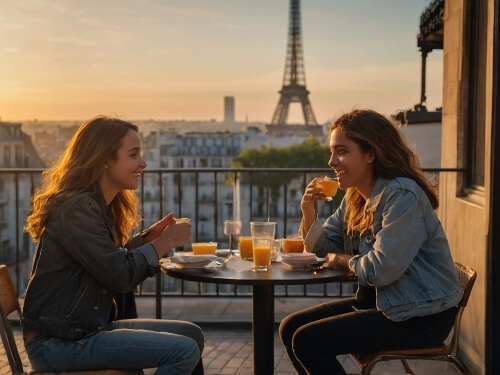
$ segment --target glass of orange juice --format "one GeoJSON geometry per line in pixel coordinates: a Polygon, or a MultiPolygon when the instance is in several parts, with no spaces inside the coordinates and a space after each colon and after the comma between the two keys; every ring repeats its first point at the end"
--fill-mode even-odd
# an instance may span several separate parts
{"type": "Polygon", "coordinates": [[[217,246],[217,242],[200,242],[196,243],[192,243],[192,247],[193,255],[194,255],[215,254],[217,246]]]}
{"type": "Polygon", "coordinates": [[[250,224],[252,237],[253,251],[253,260],[254,262],[253,271],[268,271],[271,263],[271,251],[275,234],[276,226],[276,222],[251,222],[250,224]]]}
{"type": "Polygon", "coordinates": [[[334,178],[326,176],[322,180],[317,183],[321,189],[322,193],[326,195],[326,199],[327,201],[331,201],[336,194],[338,189],[338,182],[337,178],[334,178]]]}
{"type": "Polygon", "coordinates": [[[282,240],[282,244],[284,253],[302,253],[304,250],[304,243],[302,238],[285,238],[282,240]]]}
{"type": "Polygon", "coordinates": [[[241,258],[244,259],[249,260],[253,258],[253,248],[252,237],[250,236],[240,236],[238,240],[238,246],[240,253],[241,258]]]}

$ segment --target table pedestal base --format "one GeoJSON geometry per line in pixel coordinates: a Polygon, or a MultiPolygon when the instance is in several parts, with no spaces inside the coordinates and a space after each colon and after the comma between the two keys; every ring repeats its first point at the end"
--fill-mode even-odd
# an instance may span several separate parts
{"type": "Polygon", "coordinates": [[[253,304],[253,339],[254,361],[254,375],[261,375],[274,374],[274,286],[270,285],[262,286],[254,285],[252,298],[253,304]]]}

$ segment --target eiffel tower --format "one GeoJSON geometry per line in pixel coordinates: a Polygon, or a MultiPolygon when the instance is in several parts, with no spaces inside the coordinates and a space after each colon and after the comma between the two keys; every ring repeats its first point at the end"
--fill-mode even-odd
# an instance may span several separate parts
{"type": "Polygon", "coordinates": [[[289,25],[287,52],[284,77],[282,89],[279,92],[281,95],[279,102],[272,119],[271,125],[285,125],[287,122],[290,102],[301,102],[305,123],[307,125],[317,125],[317,124],[308,96],[309,92],[306,88],[301,36],[300,5],[300,0],[290,0],[289,25]]]}

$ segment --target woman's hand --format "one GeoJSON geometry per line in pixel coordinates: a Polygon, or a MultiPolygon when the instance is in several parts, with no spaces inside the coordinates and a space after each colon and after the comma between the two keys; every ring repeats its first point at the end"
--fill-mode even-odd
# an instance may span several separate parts
{"type": "Polygon", "coordinates": [[[315,202],[319,200],[324,200],[326,197],[317,186],[318,181],[323,179],[319,177],[313,179],[306,188],[301,201],[301,208],[303,216],[302,227],[304,232],[303,237],[308,232],[311,226],[316,219],[317,215],[316,213],[315,202]]]}
{"type": "Polygon", "coordinates": [[[330,268],[336,269],[347,270],[349,269],[349,261],[352,257],[351,255],[345,254],[328,253],[326,257],[326,262],[330,268]]]}
{"type": "Polygon", "coordinates": [[[163,257],[167,252],[174,248],[180,247],[189,242],[190,236],[191,224],[187,222],[182,222],[176,223],[174,218],[172,218],[171,224],[167,224],[164,229],[161,233],[155,240],[151,241],[151,243],[155,249],[159,258],[163,257]]]}
{"type": "Polygon", "coordinates": [[[144,236],[143,234],[143,239],[144,243],[149,243],[153,241],[159,237],[165,229],[169,225],[175,224],[175,220],[171,212],[159,221],[153,224],[150,228],[146,230],[144,236]]]}
{"type": "Polygon", "coordinates": [[[317,183],[323,179],[321,177],[317,177],[312,180],[308,185],[305,190],[304,194],[302,198],[301,205],[302,210],[307,209],[314,208],[314,202],[319,200],[323,200],[327,197],[321,192],[321,188],[317,186],[317,183]]]}

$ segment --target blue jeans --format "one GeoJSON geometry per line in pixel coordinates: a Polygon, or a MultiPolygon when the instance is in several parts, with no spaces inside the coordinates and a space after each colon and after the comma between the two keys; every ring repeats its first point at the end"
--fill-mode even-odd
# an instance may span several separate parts
{"type": "Polygon", "coordinates": [[[78,340],[68,340],[42,334],[25,344],[26,351],[33,369],[37,371],[78,371],[109,368],[120,369],[138,369],[157,368],[156,375],[190,374],[199,362],[204,345],[204,334],[198,326],[190,322],[150,319],[132,319],[111,322],[106,329],[88,337],[78,340]]]}

